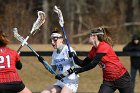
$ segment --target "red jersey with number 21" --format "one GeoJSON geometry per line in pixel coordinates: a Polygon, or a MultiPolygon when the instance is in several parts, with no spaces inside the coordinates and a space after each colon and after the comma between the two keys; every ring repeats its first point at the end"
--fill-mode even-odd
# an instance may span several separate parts
{"type": "Polygon", "coordinates": [[[21,80],[17,72],[16,67],[16,62],[20,60],[20,58],[17,52],[14,50],[4,47],[0,47],[0,83],[11,82],[17,81],[21,81],[21,80]]]}
{"type": "Polygon", "coordinates": [[[92,57],[96,56],[96,53],[106,53],[106,55],[102,57],[101,62],[100,61],[98,65],[102,68],[103,72],[103,79],[107,81],[113,81],[121,77],[126,71],[125,67],[123,65],[120,61],[118,57],[115,53],[110,45],[104,42],[100,42],[97,48],[92,47],[92,48],[88,55],[89,58],[94,58],[92,57]]]}

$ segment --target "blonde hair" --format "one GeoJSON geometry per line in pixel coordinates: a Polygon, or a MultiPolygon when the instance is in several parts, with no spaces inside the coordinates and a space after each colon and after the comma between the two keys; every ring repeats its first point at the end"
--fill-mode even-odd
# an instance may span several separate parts
{"type": "Polygon", "coordinates": [[[9,42],[9,41],[6,34],[2,31],[0,31],[0,47],[5,47],[9,42]]]}

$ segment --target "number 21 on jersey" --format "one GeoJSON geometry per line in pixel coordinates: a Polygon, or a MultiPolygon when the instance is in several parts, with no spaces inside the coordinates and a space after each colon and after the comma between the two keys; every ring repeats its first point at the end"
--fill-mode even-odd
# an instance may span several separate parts
{"type": "Polygon", "coordinates": [[[8,55],[4,56],[0,56],[0,65],[1,63],[0,68],[6,68],[6,67],[10,68],[10,56],[8,55]],[[6,66],[5,67],[4,62],[6,62],[6,66]]]}

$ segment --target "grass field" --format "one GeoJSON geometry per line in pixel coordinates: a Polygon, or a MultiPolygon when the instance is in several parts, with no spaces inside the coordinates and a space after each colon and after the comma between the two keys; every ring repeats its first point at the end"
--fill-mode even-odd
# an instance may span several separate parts
{"type": "MultiPolygon", "coordinates": [[[[45,88],[51,85],[55,82],[54,76],[52,75],[46,70],[45,69],[41,63],[39,63],[36,57],[21,57],[21,60],[23,64],[23,69],[19,71],[18,70],[19,74],[26,85],[26,86],[32,90],[32,92],[39,92],[45,88]]],[[[80,75],[79,85],[78,92],[86,93],[90,92],[93,93],[97,93],[100,85],[102,82],[102,73],[101,69],[97,66],[97,67],[87,72],[85,72],[81,74],[80,75]]],[[[130,62],[129,57],[119,57],[122,62],[129,72],[130,68],[130,62]]],[[[137,73],[135,89],[135,93],[140,93],[140,78],[139,73],[137,73]]],[[[44,47],[45,46],[39,47],[41,46],[34,46],[34,45],[32,46],[35,50],[40,51],[38,50],[44,51],[42,50],[46,51],[48,48],[48,46],[44,47]]],[[[51,60],[51,57],[45,57],[44,55],[45,60],[47,60],[50,64],[51,60]]],[[[9,47],[16,49],[14,50],[17,50],[18,47],[16,46],[15,48],[13,45],[9,47]]],[[[120,52],[121,47],[117,47],[120,52]]],[[[77,50],[79,46],[78,47],[74,47],[75,49],[76,50],[77,50]]],[[[82,60],[85,57],[81,57],[82,60]]],[[[26,48],[23,50],[27,51],[26,48]]],[[[118,93],[117,91],[114,93],[118,93]]],[[[52,48],[48,49],[51,50],[51,49],[52,48]]],[[[84,46],[83,49],[85,48],[84,46]]],[[[90,49],[89,47],[88,49],[90,49]]]]}

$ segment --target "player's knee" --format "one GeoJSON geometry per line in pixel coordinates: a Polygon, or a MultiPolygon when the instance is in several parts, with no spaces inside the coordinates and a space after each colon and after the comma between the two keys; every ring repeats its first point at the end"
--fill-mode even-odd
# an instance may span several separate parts
{"type": "Polygon", "coordinates": [[[33,93],[26,87],[21,91],[17,93],[33,93]]]}
{"type": "Polygon", "coordinates": [[[54,92],[50,92],[49,90],[44,90],[40,93],[52,93],[54,92]]]}

